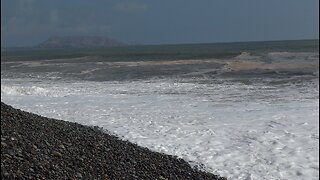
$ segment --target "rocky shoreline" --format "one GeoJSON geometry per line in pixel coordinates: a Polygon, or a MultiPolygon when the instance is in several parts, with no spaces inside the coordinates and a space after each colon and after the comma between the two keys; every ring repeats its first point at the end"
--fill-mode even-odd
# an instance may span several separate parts
{"type": "Polygon", "coordinates": [[[154,152],[127,141],[120,140],[115,136],[104,133],[100,128],[85,126],[75,123],[52,119],[19,110],[5,104],[1,102],[1,179],[102,179],[106,180],[121,179],[157,179],[161,180],[170,179],[178,179],[221,180],[226,179],[213,174],[194,169],[185,161],[176,157],[160,153],[154,152]]]}

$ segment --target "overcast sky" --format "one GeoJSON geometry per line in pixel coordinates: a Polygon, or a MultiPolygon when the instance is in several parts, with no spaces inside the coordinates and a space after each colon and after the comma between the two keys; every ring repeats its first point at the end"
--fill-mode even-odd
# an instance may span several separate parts
{"type": "Polygon", "coordinates": [[[319,0],[1,0],[1,46],[21,46],[34,45],[52,36],[86,35],[95,36],[105,36],[114,38],[124,42],[134,42],[147,44],[198,43],[223,42],[246,41],[304,39],[319,39],[319,0]]]}

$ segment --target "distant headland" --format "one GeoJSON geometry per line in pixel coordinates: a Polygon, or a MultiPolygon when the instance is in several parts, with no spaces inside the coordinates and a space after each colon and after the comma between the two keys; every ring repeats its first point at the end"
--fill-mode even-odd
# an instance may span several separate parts
{"type": "Polygon", "coordinates": [[[126,45],[126,44],[114,39],[106,37],[94,36],[53,36],[55,37],[51,37],[45,41],[36,46],[36,47],[41,48],[88,48],[107,47],[122,46],[126,45]]]}

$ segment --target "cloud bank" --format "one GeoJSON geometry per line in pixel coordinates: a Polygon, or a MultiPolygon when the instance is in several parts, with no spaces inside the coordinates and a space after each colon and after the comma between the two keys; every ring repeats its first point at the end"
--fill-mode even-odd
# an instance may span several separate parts
{"type": "Polygon", "coordinates": [[[114,7],[115,10],[120,12],[129,13],[138,13],[146,11],[148,8],[147,4],[135,2],[136,1],[127,1],[125,2],[120,2],[115,4],[114,7]]]}

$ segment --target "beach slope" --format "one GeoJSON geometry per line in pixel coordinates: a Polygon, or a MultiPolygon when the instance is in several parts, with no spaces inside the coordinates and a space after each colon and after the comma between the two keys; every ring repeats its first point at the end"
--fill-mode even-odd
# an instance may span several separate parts
{"type": "Polygon", "coordinates": [[[19,110],[5,104],[1,102],[1,179],[107,179],[204,179],[224,179],[215,175],[194,169],[185,161],[172,156],[150,151],[149,149],[141,147],[127,141],[123,141],[114,136],[103,132],[100,128],[84,126],[79,124],[47,118],[19,110]]]}

